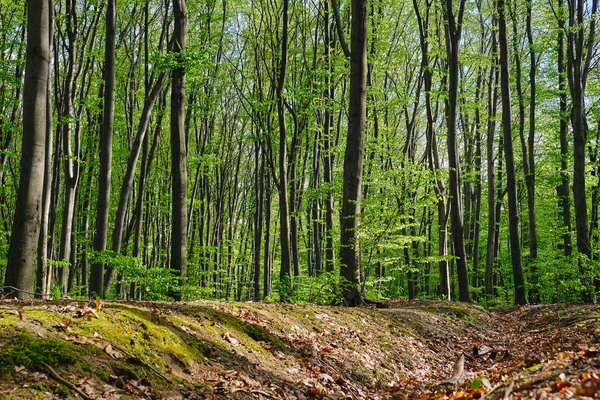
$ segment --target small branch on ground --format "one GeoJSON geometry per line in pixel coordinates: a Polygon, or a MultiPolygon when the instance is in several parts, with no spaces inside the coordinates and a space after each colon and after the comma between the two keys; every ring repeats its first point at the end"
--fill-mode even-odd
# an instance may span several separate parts
{"type": "Polygon", "coordinates": [[[50,374],[53,378],[59,382],[75,392],[81,397],[86,400],[93,400],[93,398],[87,395],[82,391],[69,382],[65,379],[60,376],[51,366],[44,362],[41,362],[41,364],[50,374]]]}

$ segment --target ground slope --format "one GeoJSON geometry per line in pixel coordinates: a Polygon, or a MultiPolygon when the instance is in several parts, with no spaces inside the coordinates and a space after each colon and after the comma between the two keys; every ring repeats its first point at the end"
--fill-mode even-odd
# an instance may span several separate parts
{"type": "Polygon", "coordinates": [[[0,399],[27,399],[83,398],[96,399],[346,399],[531,398],[595,398],[600,384],[600,326],[597,306],[535,306],[488,311],[476,306],[439,301],[386,303],[384,308],[341,308],[254,302],[137,303],[131,302],[89,303],[72,301],[50,302],[0,301],[0,399]],[[464,369],[455,361],[464,358],[464,369]]]}

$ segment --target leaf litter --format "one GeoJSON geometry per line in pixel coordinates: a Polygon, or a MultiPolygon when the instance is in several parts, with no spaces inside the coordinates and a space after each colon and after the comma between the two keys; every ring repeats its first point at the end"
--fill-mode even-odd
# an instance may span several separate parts
{"type": "MultiPolygon", "coordinates": [[[[242,303],[210,302],[180,303],[115,303],[35,302],[27,304],[6,300],[0,303],[0,348],[10,341],[10,334],[17,335],[41,325],[48,331],[42,336],[56,336],[82,349],[93,346],[102,352],[81,351],[75,365],[53,365],[59,377],[90,398],[105,399],[135,398],[284,399],[540,399],[600,398],[600,336],[599,307],[589,305],[545,305],[486,310],[476,306],[437,301],[396,301],[383,303],[383,309],[365,308],[351,309],[256,302],[242,303]]],[[[46,383],[55,380],[44,371],[31,366],[15,365],[14,371],[0,381],[0,397],[38,396],[58,399],[60,390],[46,383]]]]}

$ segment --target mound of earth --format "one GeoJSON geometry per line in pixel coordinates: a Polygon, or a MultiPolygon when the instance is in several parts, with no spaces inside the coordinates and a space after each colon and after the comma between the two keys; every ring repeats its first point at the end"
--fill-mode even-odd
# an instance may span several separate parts
{"type": "Polygon", "coordinates": [[[241,303],[218,302],[170,303],[127,302],[27,301],[0,301],[0,399],[407,399],[598,398],[600,385],[600,328],[598,307],[554,305],[487,310],[477,306],[438,301],[392,302],[383,304],[384,308],[347,308],[255,302],[241,303]]]}

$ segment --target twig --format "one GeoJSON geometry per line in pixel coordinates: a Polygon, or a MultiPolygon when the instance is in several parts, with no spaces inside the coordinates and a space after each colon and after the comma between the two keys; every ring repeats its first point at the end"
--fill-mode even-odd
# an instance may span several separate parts
{"type": "Polygon", "coordinates": [[[50,373],[52,377],[75,392],[84,399],[87,400],[93,400],[93,398],[87,395],[79,389],[69,382],[60,376],[51,366],[44,362],[41,362],[41,365],[50,373]]]}
{"type": "Polygon", "coordinates": [[[506,388],[504,392],[503,399],[507,399],[508,400],[510,395],[512,392],[514,387],[515,381],[516,380],[513,380],[510,385],[506,388]]]}
{"type": "Polygon", "coordinates": [[[3,300],[8,297],[17,292],[25,293],[26,294],[36,296],[45,297],[49,293],[45,293],[33,292],[25,290],[12,286],[3,286],[2,288],[2,292],[0,292],[1,297],[0,300],[3,300]],[[6,289],[10,289],[10,291],[5,292],[6,289]]]}

